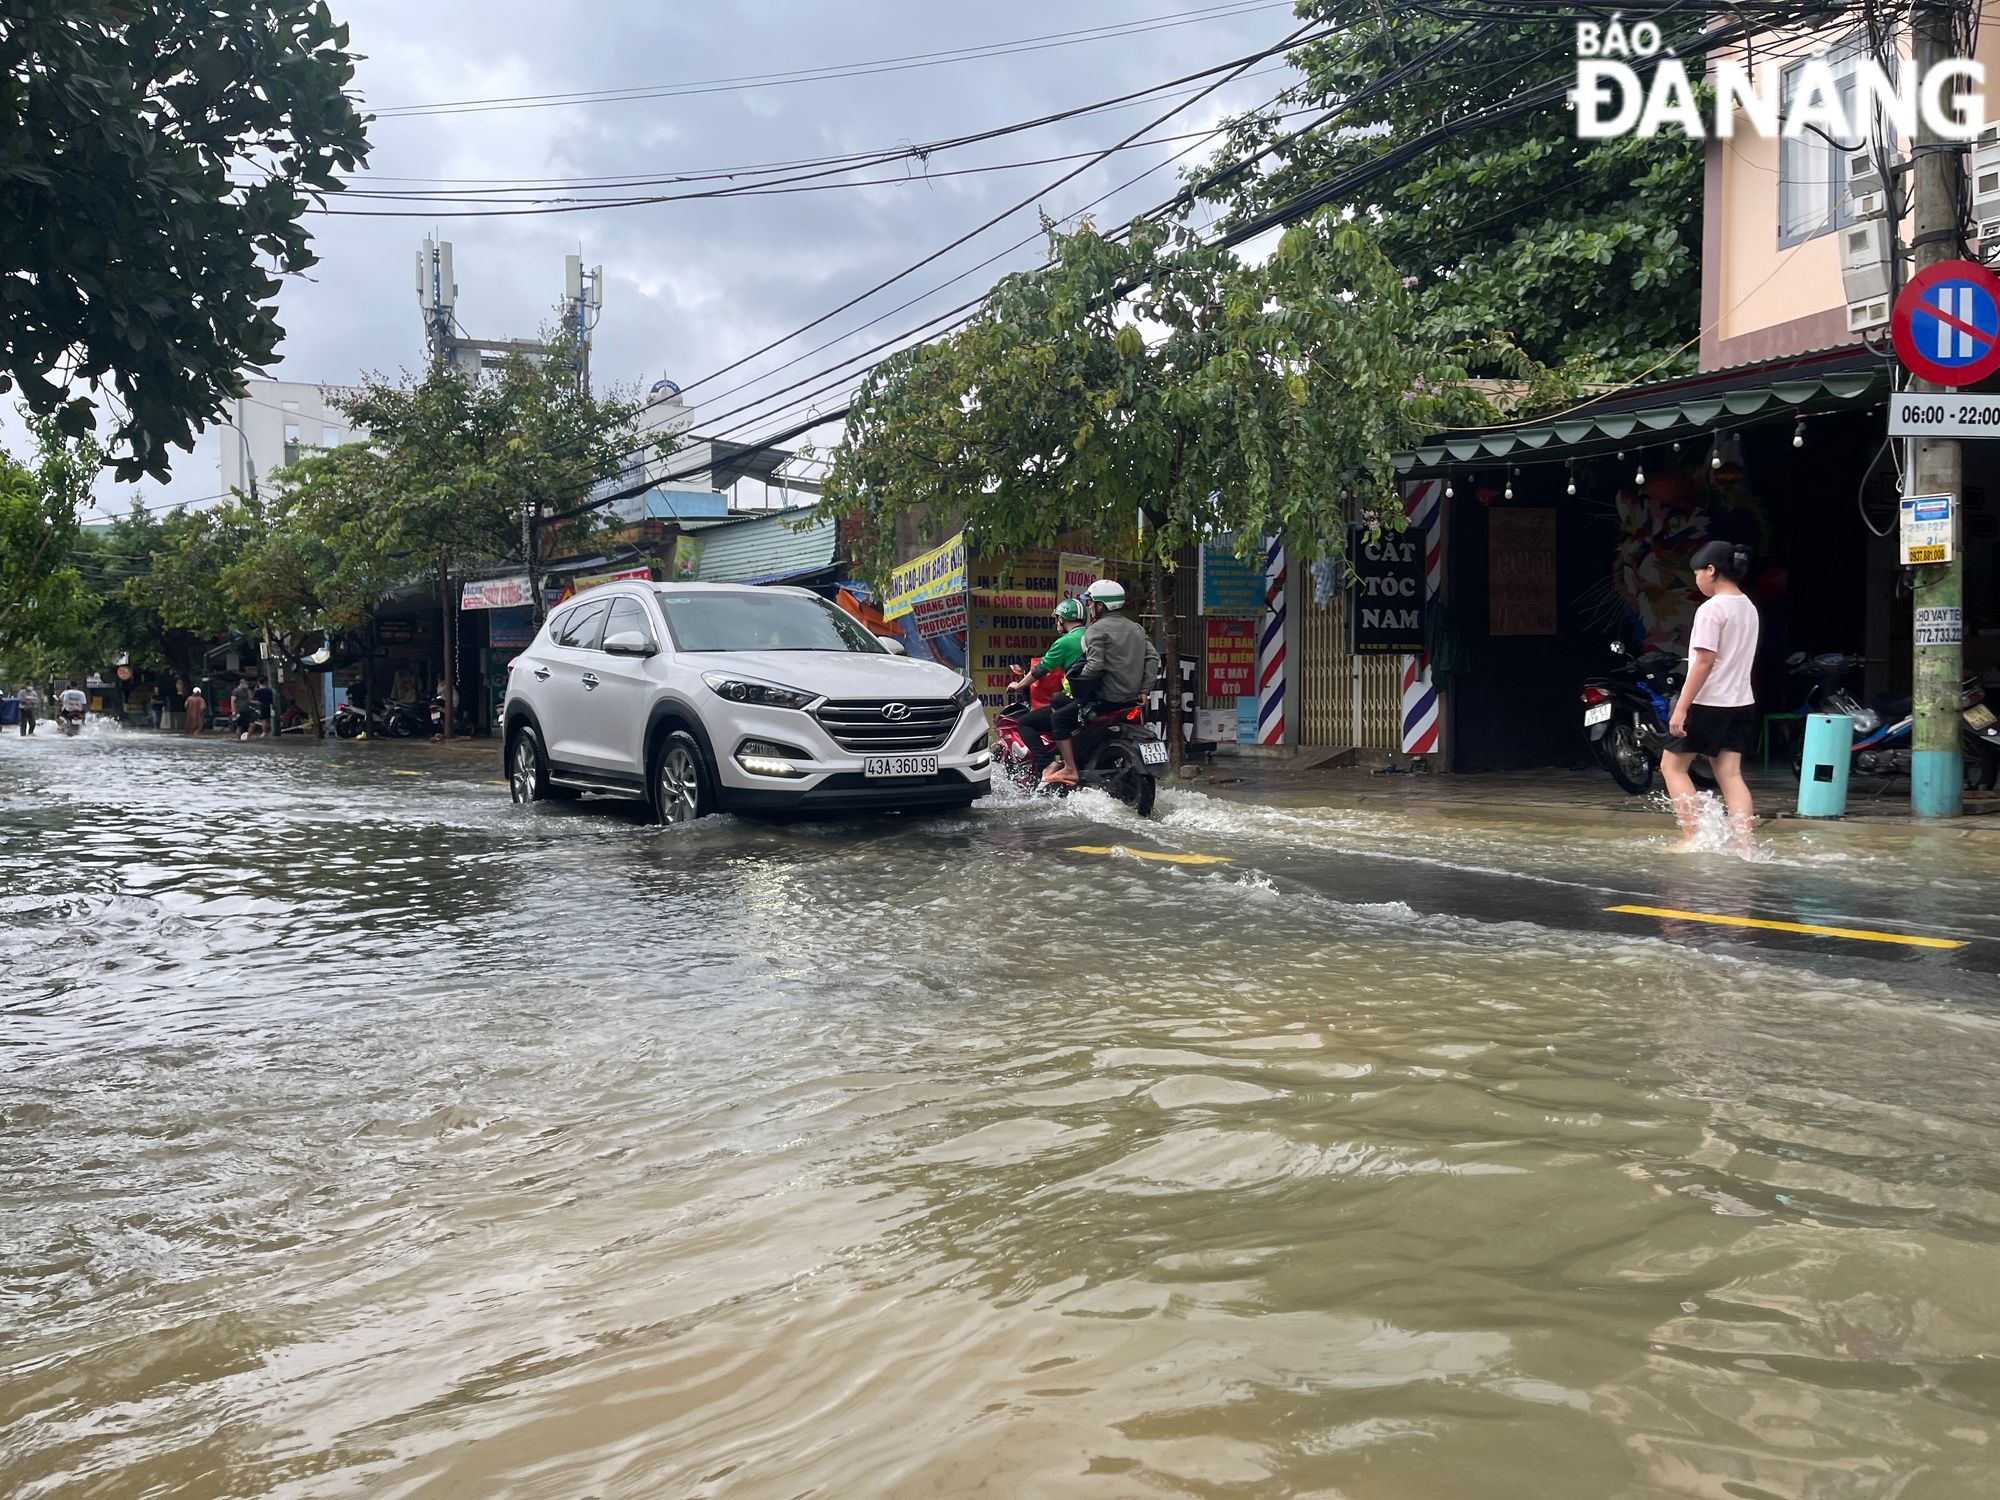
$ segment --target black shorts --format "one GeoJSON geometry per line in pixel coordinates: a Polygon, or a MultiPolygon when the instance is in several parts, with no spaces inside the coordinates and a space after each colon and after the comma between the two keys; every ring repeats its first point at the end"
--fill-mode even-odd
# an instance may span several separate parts
{"type": "Polygon", "coordinates": [[[1750,754],[1756,751],[1760,731],[1760,718],[1754,705],[1730,707],[1695,704],[1687,710],[1686,735],[1664,741],[1664,749],[1671,752],[1709,756],[1730,752],[1750,754]]]}

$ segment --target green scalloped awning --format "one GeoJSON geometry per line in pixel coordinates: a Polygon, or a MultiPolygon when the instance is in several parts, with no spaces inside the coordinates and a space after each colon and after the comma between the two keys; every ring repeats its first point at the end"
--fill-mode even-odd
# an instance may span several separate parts
{"type": "Polygon", "coordinates": [[[1836,410],[1877,399],[1889,390],[1887,368],[1867,370],[1846,370],[1802,378],[1788,378],[1652,407],[1628,408],[1599,415],[1569,414],[1547,421],[1485,431],[1439,434],[1414,451],[1397,454],[1394,461],[1400,474],[1425,474],[1450,466],[1539,449],[1553,457],[1565,450],[1593,453],[1616,447],[1637,435],[1642,446],[1703,433],[1763,413],[1776,417],[1785,408],[1836,410]]]}

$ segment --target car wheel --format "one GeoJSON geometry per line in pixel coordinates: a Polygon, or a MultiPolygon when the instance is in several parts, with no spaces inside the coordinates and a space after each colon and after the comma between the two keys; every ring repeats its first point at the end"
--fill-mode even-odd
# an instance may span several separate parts
{"type": "Polygon", "coordinates": [[[650,779],[651,799],[655,820],[662,824],[689,823],[714,811],[714,799],[704,758],[697,741],[685,731],[675,731],[664,737],[655,751],[650,779]]]}
{"type": "Polygon", "coordinates": [[[546,760],[538,734],[532,726],[524,724],[516,728],[509,741],[507,760],[507,777],[512,801],[518,805],[547,799],[550,794],[546,760]]]}

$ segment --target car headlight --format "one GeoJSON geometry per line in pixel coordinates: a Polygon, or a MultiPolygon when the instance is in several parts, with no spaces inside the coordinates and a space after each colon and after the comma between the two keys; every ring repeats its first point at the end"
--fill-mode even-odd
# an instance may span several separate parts
{"type": "Polygon", "coordinates": [[[818,698],[818,694],[794,688],[734,678],[721,673],[703,673],[703,681],[711,691],[733,703],[803,710],[818,698]]]}
{"type": "Polygon", "coordinates": [[[977,700],[977,695],[970,681],[964,681],[951,699],[953,706],[961,712],[977,700]]]}

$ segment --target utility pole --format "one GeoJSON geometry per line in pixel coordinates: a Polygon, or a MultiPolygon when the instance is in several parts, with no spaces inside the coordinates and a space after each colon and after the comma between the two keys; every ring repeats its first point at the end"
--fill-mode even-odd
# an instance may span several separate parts
{"type": "MultiPolygon", "coordinates": [[[[1913,631],[1913,745],[1910,807],[1920,817],[1952,817],[1963,812],[1963,777],[1960,735],[1962,644],[1957,636],[1945,644],[1927,644],[1913,631]]],[[[1957,256],[1963,233],[1963,144],[1946,141],[1930,128],[1927,110],[1921,113],[1913,143],[1914,261],[1917,270],[1957,256]]],[[[1953,501],[1953,525],[1958,527],[1963,497],[1963,457],[1959,439],[1917,438],[1906,495],[1949,494],[1953,501]]],[[[1919,0],[1913,11],[1913,65],[1919,81],[1955,56],[1955,20],[1964,0],[1919,0]]],[[[1918,608],[1949,608],[1963,618],[1963,561],[1955,540],[1948,563],[1916,566],[1914,598],[1918,608]]],[[[1918,380],[1911,388],[1929,392],[1944,388],[1918,380]]]]}

